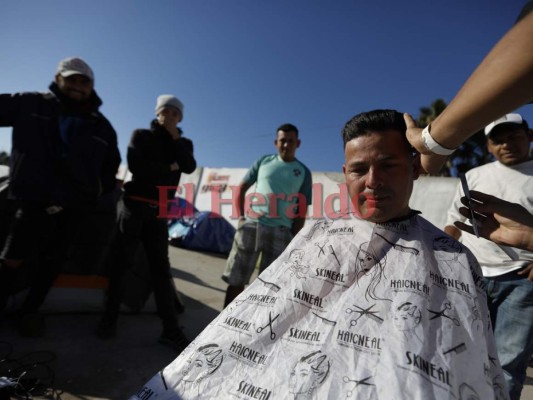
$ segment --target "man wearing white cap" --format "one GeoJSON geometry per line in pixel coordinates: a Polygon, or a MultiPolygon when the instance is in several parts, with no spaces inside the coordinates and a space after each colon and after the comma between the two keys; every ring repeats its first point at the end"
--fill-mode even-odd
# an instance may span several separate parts
{"type": "Polygon", "coordinates": [[[41,336],[44,332],[44,320],[38,311],[63,264],[80,214],[90,212],[103,204],[103,199],[108,198],[115,187],[115,176],[120,160],[116,133],[110,123],[99,111],[102,102],[94,90],[94,73],[82,59],[74,57],[60,61],[49,93],[21,93],[0,95],[0,126],[9,126],[13,128],[9,183],[9,198],[14,200],[16,211],[6,242],[0,254],[0,311],[5,305],[9,289],[19,273],[21,264],[37,250],[39,268],[34,274],[30,290],[21,308],[18,324],[19,334],[26,336],[41,336]]]}
{"type": "MultiPolygon", "coordinates": [[[[499,357],[506,376],[506,380],[511,399],[518,400],[526,375],[528,361],[533,352],[533,252],[506,246],[499,246],[493,242],[465,232],[462,236],[463,244],[470,248],[480,263],[484,276],[499,357]]],[[[533,213],[533,161],[529,155],[531,136],[527,122],[517,113],[508,114],[486,126],[485,131],[488,151],[497,159],[493,162],[473,169],[465,174],[471,189],[489,194],[520,205],[533,213]]],[[[449,212],[445,231],[457,239],[461,236],[461,231],[454,226],[453,221],[465,221],[465,217],[459,213],[460,197],[464,196],[462,189],[458,187],[454,202],[449,212]]]]}
{"type": "Polygon", "coordinates": [[[144,248],[150,272],[157,311],[164,327],[159,342],[170,346],[179,352],[189,344],[178,325],[178,319],[175,304],[175,290],[171,280],[170,267],[168,252],[168,232],[166,218],[159,218],[159,203],[174,199],[182,173],[192,173],[196,168],[196,162],[193,155],[193,142],[184,137],[181,129],[177,127],[183,117],[183,103],[172,95],[162,95],[158,97],[155,110],[157,118],[152,121],[150,129],[138,129],[133,132],[128,148],[128,166],[132,174],[132,179],[125,184],[124,198],[119,204],[118,226],[119,232],[119,261],[111,273],[110,289],[107,295],[105,313],[95,333],[102,338],[109,338],[115,336],[118,316],[122,295],[122,277],[126,268],[135,264],[135,258],[140,245],[144,248]],[[160,199],[160,187],[165,187],[166,200],[160,199]]]}

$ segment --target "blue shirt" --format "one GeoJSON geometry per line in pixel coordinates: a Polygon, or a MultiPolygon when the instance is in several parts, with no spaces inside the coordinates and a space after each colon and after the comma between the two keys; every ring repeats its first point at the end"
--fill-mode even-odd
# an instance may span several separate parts
{"type": "Polygon", "coordinates": [[[292,219],[298,216],[298,207],[304,211],[312,201],[312,179],[310,170],[298,160],[284,162],[278,154],[264,156],[259,159],[251,166],[243,180],[247,184],[252,185],[256,183],[255,191],[247,195],[246,204],[250,203],[252,213],[248,212],[247,218],[253,221],[258,221],[263,225],[275,227],[279,226],[292,227],[292,219]]]}

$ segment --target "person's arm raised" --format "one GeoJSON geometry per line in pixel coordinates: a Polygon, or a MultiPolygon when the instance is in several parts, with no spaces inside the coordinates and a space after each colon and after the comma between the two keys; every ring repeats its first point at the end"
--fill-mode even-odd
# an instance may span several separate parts
{"type": "MultiPolygon", "coordinates": [[[[533,100],[533,54],[531,40],[533,36],[533,13],[529,13],[502,37],[472,74],[448,106],[431,124],[431,137],[444,148],[454,149],[479,130],[498,118],[533,100]]],[[[411,143],[422,155],[421,160],[423,168],[430,173],[438,172],[447,158],[424,150],[421,135],[423,130],[415,127],[408,130],[408,138],[411,143]]]]}

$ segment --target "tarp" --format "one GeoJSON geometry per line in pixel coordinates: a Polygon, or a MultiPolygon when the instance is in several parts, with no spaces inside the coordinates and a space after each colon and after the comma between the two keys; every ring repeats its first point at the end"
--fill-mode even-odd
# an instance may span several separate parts
{"type": "Polygon", "coordinates": [[[169,231],[170,243],[177,246],[189,249],[207,251],[216,253],[229,254],[235,232],[235,228],[225,219],[221,216],[215,213],[205,211],[195,213],[191,216],[187,216],[174,220],[169,226],[169,231]]]}
{"type": "Polygon", "coordinates": [[[400,400],[453,399],[507,399],[503,374],[498,361],[479,265],[468,249],[417,215],[383,224],[376,224],[354,218],[318,221],[305,226],[279,258],[242,293],[169,365],[156,374],[132,399],[346,399],[400,400]]]}

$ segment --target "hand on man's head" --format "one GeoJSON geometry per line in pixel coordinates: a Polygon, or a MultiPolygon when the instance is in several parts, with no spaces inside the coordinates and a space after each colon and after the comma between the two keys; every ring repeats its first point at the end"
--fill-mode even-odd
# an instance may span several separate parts
{"type": "Polygon", "coordinates": [[[435,173],[439,172],[445,163],[448,157],[436,154],[430,151],[426,146],[423,139],[422,134],[423,129],[419,128],[414,120],[409,113],[403,113],[404,119],[407,126],[406,135],[408,140],[415,150],[421,154],[421,166],[426,173],[435,173]]]}

